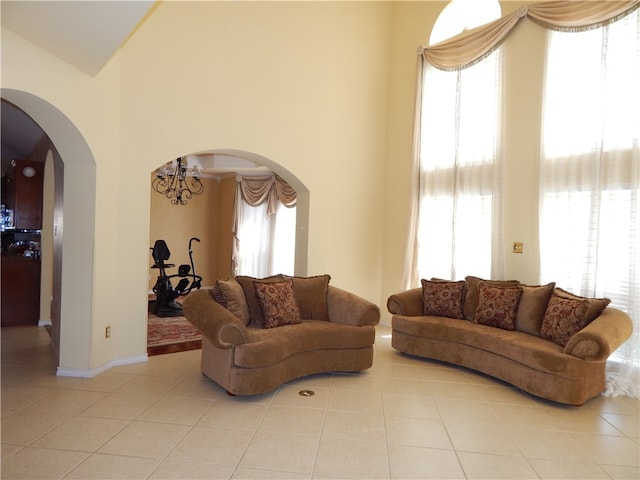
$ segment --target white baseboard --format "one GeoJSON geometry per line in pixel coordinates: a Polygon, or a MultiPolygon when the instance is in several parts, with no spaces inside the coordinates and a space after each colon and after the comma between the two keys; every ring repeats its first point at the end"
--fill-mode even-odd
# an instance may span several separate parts
{"type": "Polygon", "coordinates": [[[43,326],[51,326],[52,324],[52,323],[51,319],[40,319],[38,322],[38,326],[42,327],[43,326]]]}
{"type": "Polygon", "coordinates": [[[102,366],[95,369],[82,369],[61,367],[59,366],[56,373],[57,376],[72,377],[92,378],[114,367],[124,365],[145,362],[149,359],[145,353],[144,355],[114,360],[102,366]]]}

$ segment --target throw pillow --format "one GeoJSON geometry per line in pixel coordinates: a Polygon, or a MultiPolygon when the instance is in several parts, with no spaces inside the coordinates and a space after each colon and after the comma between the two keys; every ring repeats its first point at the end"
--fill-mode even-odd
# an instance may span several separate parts
{"type": "Polygon", "coordinates": [[[589,309],[589,301],[585,299],[581,300],[562,297],[554,293],[549,301],[542,324],[541,331],[541,337],[548,339],[564,347],[572,336],[587,324],[586,319],[587,313],[589,309]]]}
{"type": "Polygon", "coordinates": [[[210,296],[218,303],[223,306],[226,306],[226,301],[225,303],[224,295],[217,281],[212,288],[209,291],[210,296]]]}
{"type": "Polygon", "coordinates": [[[474,317],[478,305],[479,287],[480,282],[484,282],[490,285],[497,286],[502,286],[506,287],[519,285],[519,281],[515,280],[504,281],[496,280],[484,280],[481,278],[472,276],[468,276],[465,278],[466,286],[466,295],[463,308],[464,318],[471,321],[474,317]]]}
{"type": "Polygon", "coordinates": [[[463,306],[465,287],[465,281],[433,281],[422,279],[421,281],[423,292],[423,311],[424,315],[429,315],[446,317],[459,319],[463,319],[463,306]]]}
{"type": "Polygon", "coordinates": [[[289,325],[301,323],[300,312],[295,299],[294,291],[293,280],[289,279],[281,282],[254,282],[254,286],[257,299],[263,315],[263,328],[273,328],[285,325],[289,325]]]}
{"type": "Polygon", "coordinates": [[[604,309],[608,306],[611,300],[607,298],[592,298],[575,295],[560,288],[556,288],[554,292],[557,295],[563,298],[581,300],[588,300],[589,305],[585,321],[585,326],[593,321],[596,317],[600,315],[604,309]]]}
{"type": "Polygon", "coordinates": [[[227,280],[219,280],[217,283],[224,297],[224,303],[227,309],[231,312],[246,325],[249,323],[250,318],[250,314],[249,310],[243,289],[237,281],[233,279],[227,280]]]}
{"type": "Polygon", "coordinates": [[[555,281],[548,284],[540,286],[532,286],[522,285],[523,290],[516,316],[515,329],[532,335],[540,336],[542,323],[549,300],[555,288],[555,281]]]}
{"type": "Polygon", "coordinates": [[[293,280],[294,293],[296,301],[300,310],[300,315],[302,319],[312,320],[320,320],[329,321],[329,316],[327,298],[330,278],[329,274],[309,277],[287,277],[293,280]]]}
{"type": "Polygon", "coordinates": [[[284,275],[274,275],[272,276],[260,279],[248,276],[237,276],[236,279],[243,289],[249,311],[250,322],[249,320],[246,325],[261,326],[263,322],[263,317],[256,295],[253,283],[254,281],[267,282],[275,282],[284,280],[284,275]]]}
{"type": "Polygon", "coordinates": [[[472,322],[481,324],[506,330],[514,330],[518,305],[523,291],[522,287],[518,286],[504,287],[506,286],[496,286],[483,282],[479,283],[479,290],[478,305],[472,322]]]}

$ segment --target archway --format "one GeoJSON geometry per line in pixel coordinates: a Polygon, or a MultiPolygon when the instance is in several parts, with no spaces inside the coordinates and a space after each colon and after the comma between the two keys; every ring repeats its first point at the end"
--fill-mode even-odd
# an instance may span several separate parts
{"type": "Polygon", "coordinates": [[[49,137],[64,164],[63,181],[58,183],[64,190],[59,195],[60,201],[55,208],[54,229],[54,242],[57,258],[54,268],[54,316],[60,319],[58,375],[71,375],[80,370],[87,370],[91,364],[91,326],[93,318],[93,239],[95,228],[95,201],[96,171],[95,160],[85,139],[68,117],[54,106],[41,98],[23,91],[2,88],[0,96],[17,106],[33,119],[49,137]]]}
{"type": "MultiPolygon", "coordinates": [[[[179,155],[186,155],[191,165],[194,162],[205,176],[214,175],[219,179],[226,175],[225,182],[232,178],[235,186],[235,175],[250,170],[260,170],[257,174],[275,173],[289,183],[297,191],[296,220],[295,253],[294,274],[301,276],[307,275],[308,247],[309,203],[309,190],[300,179],[291,172],[275,161],[265,157],[248,151],[227,149],[211,149],[204,151],[184,153],[182,151],[179,155]],[[264,167],[264,169],[248,168],[249,165],[256,167],[264,167]]],[[[229,265],[231,254],[229,250],[229,265]]],[[[229,272],[222,276],[226,278],[229,272]]],[[[223,267],[221,271],[227,271],[223,267]]],[[[155,238],[151,238],[152,243],[155,238]]]]}

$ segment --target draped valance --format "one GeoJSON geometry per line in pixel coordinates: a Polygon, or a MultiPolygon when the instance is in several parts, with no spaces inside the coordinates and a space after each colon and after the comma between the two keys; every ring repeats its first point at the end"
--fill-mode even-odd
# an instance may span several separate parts
{"type": "Polygon", "coordinates": [[[246,203],[253,206],[259,206],[268,201],[267,214],[272,215],[276,213],[278,201],[286,207],[290,208],[296,205],[297,196],[296,192],[287,182],[277,175],[271,175],[267,176],[251,176],[247,177],[239,176],[236,177],[238,194],[242,196],[246,203]]]}
{"type": "Polygon", "coordinates": [[[640,6],[640,0],[626,1],[580,1],[547,1],[523,6],[510,14],[487,24],[461,33],[447,40],[428,47],[420,47],[418,53],[433,66],[442,70],[459,70],[471,66],[489,55],[499,46],[522,19],[526,17],[546,28],[564,31],[580,31],[604,26],[626,16],[640,6]]]}

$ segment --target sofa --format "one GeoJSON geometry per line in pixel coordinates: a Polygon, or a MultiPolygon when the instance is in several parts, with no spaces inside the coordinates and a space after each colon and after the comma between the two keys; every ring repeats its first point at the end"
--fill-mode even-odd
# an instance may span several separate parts
{"type": "Polygon", "coordinates": [[[184,315],[202,334],[201,372],[233,395],[256,395],[272,391],[280,385],[296,378],[323,372],[359,372],[372,367],[375,326],[380,320],[380,310],[378,306],[356,295],[329,284],[330,276],[296,277],[277,275],[261,279],[243,276],[217,282],[213,289],[203,289],[190,293],[183,301],[184,315]]]}
{"type": "Polygon", "coordinates": [[[517,281],[495,281],[469,276],[463,281],[421,280],[422,286],[391,295],[386,305],[392,316],[392,348],[403,353],[449,363],[472,369],[507,382],[530,394],[560,403],[578,406],[605,390],[605,370],[607,358],[632,334],[632,322],[628,315],[616,308],[608,307],[609,299],[581,297],[556,287],[554,283],[537,286],[524,285],[517,281]]]}

